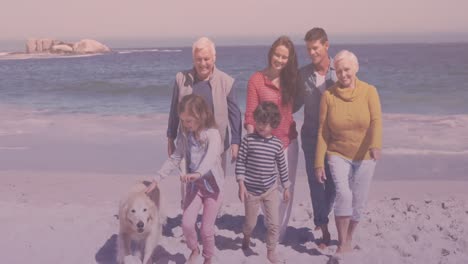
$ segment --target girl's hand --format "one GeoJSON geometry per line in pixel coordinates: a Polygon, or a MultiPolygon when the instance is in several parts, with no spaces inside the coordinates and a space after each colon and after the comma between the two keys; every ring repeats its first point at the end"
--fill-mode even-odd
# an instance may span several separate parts
{"type": "Polygon", "coordinates": [[[200,178],[201,176],[201,174],[197,172],[195,173],[191,173],[184,175],[183,174],[180,178],[183,183],[186,183],[194,181],[200,178]]]}
{"type": "Polygon", "coordinates": [[[240,181],[239,183],[239,187],[238,196],[241,202],[244,203],[244,201],[245,201],[247,197],[247,193],[245,185],[244,185],[243,181],[240,181]]]}
{"type": "Polygon", "coordinates": [[[289,188],[285,188],[283,194],[283,200],[284,202],[288,202],[290,198],[290,193],[289,188]]]}
{"type": "Polygon", "coordinates": [[[370,155],[372,159],[376,161],[380,159],[381,157],[381,150],[377,148],[371,148],[370,151],[370,155]]]}
{"type": "Polygon", "coordinates": [[[316,168],[315,171],[315,176],[318,182],[323,184],[327,178],[325,173],[324,168],[316,168]]]}
{"type": "Polygon", "coordinates": [[[153,180],[150,185],[146,188],[145,193],[147,194],[152,192],[157,186],[157,182],[153,180]]]}

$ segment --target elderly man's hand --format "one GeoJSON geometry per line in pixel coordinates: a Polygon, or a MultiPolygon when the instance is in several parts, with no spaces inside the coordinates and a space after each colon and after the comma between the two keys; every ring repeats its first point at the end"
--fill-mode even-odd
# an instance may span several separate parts
{"type": "Polygon", "coordinates": [[[232,144],[231,147],[231,163],[233,163],[237,160],[239,148],[239,145],[237,144],[232,144]]]}
{"type": "Polygon", "coordinates": [[[170,156],[174,153],[175,149],[175,146],[174,139],[170,138],[168,138],[168,143],[167,150],[168,156],[170,156]]]}

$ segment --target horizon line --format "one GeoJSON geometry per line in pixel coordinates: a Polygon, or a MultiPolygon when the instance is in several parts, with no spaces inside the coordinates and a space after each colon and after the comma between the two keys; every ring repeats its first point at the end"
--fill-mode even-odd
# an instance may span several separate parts
{"type": "MultiPolygon", "coordinates": [[[[421,33],[379,34],[375,33],[357,34],[353,35],[349,34],[329,34],[329,40],[331,45],[337,44],[340,45],[363,45],[416,44],[461,44],[468,43],[468,32],[451,32],[435,33],[421,33]]],[[[88,36],[79,38],[63,36],[64,37],[51,37],[51,39],[57,39],[65,41],[69,39],[83,39],[87,38],[96,40],[111,48],[139,48],[174,47],[179,48],[190,47],[192,42],[198,37],[189,36],[181,37],[164,37],[160,38],[154,37],[123,37],[113,36],[115,37],[105,36],[98,37],[88,36]]],[[[257,46],[269,45],[280,35],[248,36],[219,36],[207,36],[215,41],[216,47],[257,46]]],[[[24,46],[29,38],[20,39],[16,38],[0,39],[0,51],[7,49],[24,49],[24,46]]],[[[290,34],[291,40],[299,45],[303,45],[303,37],[296,34],[290,34]]]]}

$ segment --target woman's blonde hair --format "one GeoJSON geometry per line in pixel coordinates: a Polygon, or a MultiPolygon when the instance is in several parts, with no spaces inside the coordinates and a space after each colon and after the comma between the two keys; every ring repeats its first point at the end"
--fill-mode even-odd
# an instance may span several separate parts
{"type": "Polygon", "coordinates": [[[354,69],[357,73],[359,70],[359,64],[358,60],[356,56],[353,52],[346,50],[342,50],[336,54],[334,58],[334,65],[336,68],[337,63],[342,60],[346,60],[350,62],[351,62],[354,67],[354,69]]]}
{"type": "MultiPolygon", "coordinates": [[[[190,94],[185,96],[184,96],[178,106],[178,111],[179,115],[185,113],[193,117],[199,121],[200,125],[199,130],[216,127],[216,125],[213,113],[211,109],[206,102],[201,96],[194,94],[190,94]]],[[[181,128],[185,131],[183,127],[181,128]]]]}

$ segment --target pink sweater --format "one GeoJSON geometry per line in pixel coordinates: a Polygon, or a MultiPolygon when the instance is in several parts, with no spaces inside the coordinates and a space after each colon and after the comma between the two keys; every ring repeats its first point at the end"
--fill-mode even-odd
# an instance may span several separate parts
{"type": "Polygon", "coordinates": [[[270,101],[276,104],[279,108],[282,117],[279,126],[273,130],[272,134],[281,140],[285,149],[289,145],[290,141],[297,138],[297,134],[295,122],[292,115],[292,110],[293,102],[286,105],[282,105],[281,94],[281,87],[276,87],[262,72],[256,72],[251,77],[248,83],[247,100],[244,125],[251,125],[255,126],[255,122],[253,117],[253,113],[255,109],[261,102],[270,101]]]}

